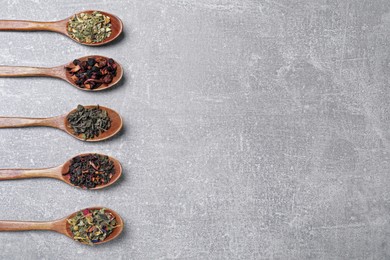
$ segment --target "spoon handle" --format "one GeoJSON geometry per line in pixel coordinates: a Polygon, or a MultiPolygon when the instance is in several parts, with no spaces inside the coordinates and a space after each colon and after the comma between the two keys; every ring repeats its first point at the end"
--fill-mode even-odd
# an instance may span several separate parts
{"type": "Polygon", "coordinates": [[[14,117],[0,117],[0,128],[14,128],[19,127],[40,126],[47,126],[51,127],[60,128],[60,122],[57,117],[45,118],[34,118],[14,117]]]}
{"type": "Polygon", "coordinates": [[[16,20],[0,20],[0,31],[47,31],[62,32],[64,26],[62,23],[58,22],[40,22],[36,21],[16,20]]]}
{"type": "Polygon", "coordinates": [[[45,222],[25,221],[0,221],[0,231],[18,231],[39,230],[53,230],[54,228],[54,223],[49,221],[45,222]]]}
{"type": "Polygon", "coordinates": [[[61,167],[53,167],[55,168],[35,169],[0,169],[0,181],[3,180],[26,179],[27,178],[51,178],[60,179],[61,177],[61,167]]]}
{"type": "Polygon", "coordinates": [[[37,67],[17,66],[0,66],[0,77],[20,77],[41,76],[53,76],[53,72],[56,71],[52,68],[37,67]]]}

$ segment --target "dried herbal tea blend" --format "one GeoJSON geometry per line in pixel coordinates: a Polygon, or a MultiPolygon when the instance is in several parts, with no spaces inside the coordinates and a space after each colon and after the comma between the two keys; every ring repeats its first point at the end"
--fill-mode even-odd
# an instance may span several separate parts
{"type": "Polygon", "coordinates": [[[107,111],[100,109],[99,104],[95,107],[91,108],[86,108],[79,104],[75,112],[71,113],[67,116],[67,120],[73,130],[75,135],[81,135],[84,140],[93,138],[99,136],[99,134],[104,132],[108,130],[111,126],[111,120],[108,115],[107,111]]]}
{"type": "Polygon", "coordinates": [[[104,15],[97,11],[91,13],[82,13],[72,16],[69,20],[67,29],[70,36],[80,42],[87,43],[98,43],[109,37],[111,34],[111,26],[110,17],[104,15]]]}
{"type": "Polygon", "coordinates": [[[114,216],[103,208],[96,210],[91,210],[87,209],[80,211],[72,218],[67,220],[70,225],[70,229],[73,234],[75,240],[80,242],[84,244],[92,245],[95,243],[100,242],[106,239],[113,231],[117,226],[117,224],[114,216]]]}
{"type": "Polygon", "coordinates": [[[108,156],[96,154],[88,154],[74,157],[71,161],[68,172],[64,173],[63,176],[70,175],[70,181],[73,185],[88,189],[93,188],[99,185],[106,184],[109,182],[115,173],[114,162],[110,160],[108,156]]]}
{"type": "Polygon", "coordinates": [[[81,88],[91,89],[95,89],[99,88],[103,84],[107,84],[111,83],[113,79],[116,75],[117,69],[117,65],[113,59],[108,59],[101,57],[95,58],[90,58],[86,61],[82,61],[75,59],[72,65],[66,67],[67,71],[72,75],[71,78],[74,82],[77,85],[81,88]]]}

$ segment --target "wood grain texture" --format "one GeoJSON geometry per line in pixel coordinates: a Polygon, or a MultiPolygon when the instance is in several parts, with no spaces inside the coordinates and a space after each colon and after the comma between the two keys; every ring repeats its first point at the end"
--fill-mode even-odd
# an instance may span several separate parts
{"type": "Polygon", "coordinates": [[[64,26],[66,26],[66,20],[55,22],[38,22],[34,21],[14,20],[0,20],[0,31],[50,31],[57,32],[65,34],[67,30],[64,30],[64,26]]]}
{"type": "Polygon", "coordinates": [[[65,180],[62,176],[62,167],[53,167],[55,168],[35,169],[0,169],[0,180],[13,180],[17,179],[36,178],[53,178],[61,180],[65,180]]]}
{"type": "Polygon", "coordinates": [[[66,116],[58,116],[60,117],[44,118],[35,118],[13,117],[0,117],[0,128],[10,128],[25,127],[44,126],[57,128],[65,130],[65,127],[63,121],[66,116]]]}
{"type": "Polygon", "coordinates": [[[42,230],[52,230],[56,227],[55,223],[51,222],[44,222],[24,221],[0,221],[0,231],[21,231],[42,230]]]}
{"type": "MultiPolygon", "coordinates": [[[[47,76],[51,77],[53,76],[57,76],[58,74],[57,70],[52,68],[29,67],[16,66],[0,66],[0,77],[22,77],[43,76],[47,76]]],[[[61,69],[64,70],[63,66],[61,69]]]]}

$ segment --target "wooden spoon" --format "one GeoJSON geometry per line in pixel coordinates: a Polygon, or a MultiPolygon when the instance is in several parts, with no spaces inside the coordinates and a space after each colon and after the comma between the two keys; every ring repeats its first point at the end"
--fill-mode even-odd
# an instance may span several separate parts
{"type": "MultiPolygon", "coordinates": [[[[116,61],[117,67],[116,75],[113,79],[111,83],[107,84],[103,84],[95,89],[80,88],[71,78],[71,73],[65,68],[72,65],[73,61],[72,62],[62,65],[55,67],[48,68],[44,67],[38,67],[16,66],[0,66],[0,77],[31,77],[35,76],[52,77],[61,79],[66,81],[75,87],[81,90],[88,91],[98,91],[107,89],[117,84],[122,78],[123,74],[123,70],[121,65],[116,61]]],[[[103,56],[95,55],[92,55],[83,57],[77,59],[81,61],[86,61],[90,58],[104,58],[108,60],[109,58],[103,56]]]]}
{"type": "MultiPolygon", "coordinates": [[[[110,17],[111,21],[111,33],[110,37],[106,38],[102,42],[94,43],[87,43],[78,41],[70,36],[67,29],[69,21],[73,16],[67,18],[63,20],[51,22],[43,22],[20,20],[0,20],[0,31],[51,31],[63,34],[67,36],[73,40],[84,45],[93,46],[97,46],[106,44],[114,40],[122,33],[123,27],[123,23],[119,18],[112,14],[106,12],[98,11],[103,14],[110,17]]],[[[78,13],[91,13],[96,10],[88,10],[78,13]]]]}
{"type": "MultiPolygon", "coordinates": [[[[80,188],[81,187],[73,185],[70,181],[70,175],[62,175],[68,172],[71,162],[72,158],[68,160],[68,161],[61,165],[56,167],[39,169],[0,169],[0,181],[5,180],[10,180],[32,178],[52,178],[60,180],[72,186],[80,188]]],[[[89,188],[92,190],[102,189],[109,186],[113,184],[121,177],[122,173],[122,168],[120,162],[116,159],[112,157],[108,157],[112,162],[113,160],[115,172],[113,176],[110,181],[106,184],[99,185],[94,188],[89,188]]],[[[80,156],[90,155],[88,154],[80,154],[80,156]]],[[[100,154],[102,156],[106,156],[101,154],[100,154]]]]}
{"type": "MultiPolygon", "coordinates": [[[[67,220],[72,218],[79,212],[76,212],[64,218],[52,221],[37,222],[35,221],[0,221],[0,231],[20,231],[41,230],[45,230],[54,231],[62,234],[68,237],[73,239],[73,235],[70,229],[70,226],[67,220]]],[[[117,227],[113,229],[113,231],[104,241],[99,242],[93,244],[100,244],[108,242],[118,237],[121,233],[123,231],[124,223],[122,219],[119,214],[112,210],[107,208],[105,208],[107,212],[112,214],[115,218],[117,223],[117,227]]],[[[92,210],[100,209],[103,207],[93,207],[87,209],[92,210]]]]}
{"type": "MultiPolygon", "coordinates": [[[[12,128],[21,127],[40,126],[44,126],[56,128],[64,131],[79,140],[93,142],[105,140],[113,136],[118,133],[121,129],[123,125],[122,119],[119,114],[115,111],[107,107],[99,106],[102,110],[106,110],[111,120],[111,126],[106,132],[102,133],[97,137],[90,139],[84,140],[81,135],[77,135],[73,134],[73,130],[67,120],[67,116],[77,110],[77,108],[71,111],[67,114],[62,115],[54,117],[46,118],[36,118],[14,117],[0,117],[0,128],[12,128]]],[[[97,106],[91,105],[89,106],[83,106],[86,108],[93,108],[97,106]]]]}

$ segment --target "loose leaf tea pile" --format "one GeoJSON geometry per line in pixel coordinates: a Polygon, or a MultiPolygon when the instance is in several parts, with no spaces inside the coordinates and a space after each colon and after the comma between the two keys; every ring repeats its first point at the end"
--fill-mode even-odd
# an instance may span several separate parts
{"type": "Polygon", "coordinates": [[[113,231],[117,226],[115,218],[111,213],[107,212],[103,208],[96,210],[91,210],[87,209],[80,211],[72,218],[67,220],[70,225],[70,229],[73,234],[74,240],[78,241],[84,244],[93,245],[94,243],[101,242],[107,238],[113,231]]]}
{"type": "Polygon", "coordinates": [[[68,172],[64,173],[63,176],[70,175],[70,181],[73,185],[88,189],[93,188],[100,185],[109,183],[115,172],[114,163],[108,156],[96,154],[87,154],[89,155],[76,156],[71,160],[68,172]]]}
{"type": "Polygon", "coordinates": [[[111,126],[111,120],[108,115],[107,111],[100,109],[99,105],[95,107],[91,108],[86,108],[79,104],[75,112],[71,113],[67,116],[67,120],[73,130],[75,135],[81,135],[84,140],[93,138],[98,137],[100,133],[107,131],[111,126]]]}
{"type": "Polygon", "coordinates": [[[113,59],[108,59],[101,57],[95,58],[90,58],[86,61],[81,61],[77,59],[74,60],[72,65],[66,67],[67,71],[70,73],[71,77],[75,84],[82,88],[91,89],[95,89],[99,88],[103,84],[107,84],[111,83],[113,79],[116,75],[117,69],[117,65],[113,59]]]}
{"type": "Polygon", "coordinates": [[[67,29],[70,36],[80,42],[87,43],[98,43],[109,37],[111,34],[111,26],[110,17],[104,15],[97,11],[91,13],[83,13],[77,14],[71,17],[68,23],[68,27],[67,29]]]}

